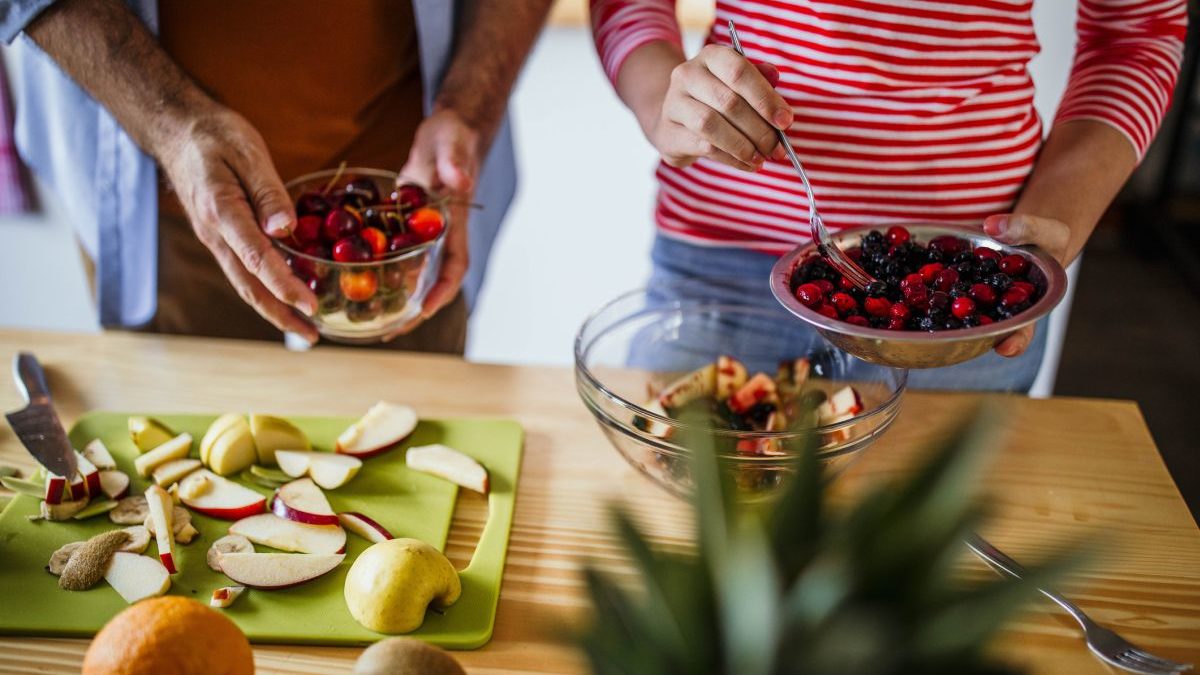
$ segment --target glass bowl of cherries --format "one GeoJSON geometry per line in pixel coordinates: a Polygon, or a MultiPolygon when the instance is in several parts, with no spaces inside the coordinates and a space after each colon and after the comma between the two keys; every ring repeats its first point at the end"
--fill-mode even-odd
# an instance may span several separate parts
{"type": "Polygon", "coordinates": [[[848,229],[832,234],[836,244],[877,280],[864,290],[853,287],[820,256],[814,242],[799,247],[780,258],[772,270],[770,283],[773,293],[788,311],[815,327],[829,342],[867,362],[901,368],[928,368],[950,366],[982,355],[1019,329],[1045,317],[1064,296],[1067,282],[1065,271],[1057,261],[1036,247],[1013,247],[995,241],[976,229],[956,225],[902,224],[888,227],[848,229]]]}
{"type": "Polygon", "coordinates": [[[274,241],[295,274],[316,294],[319,303],[317,313],[312,319],[321,335],[339,342],[363,344],[377,342],[419,316],[423,302],[438,275],[447,224],[445,200],[436,198],[419,185],[407,183],[397,185],[397,173],[374,169],[345,167],[303,175],[285,185],[297,211],[297,225],[290,236],[274,241]]]}

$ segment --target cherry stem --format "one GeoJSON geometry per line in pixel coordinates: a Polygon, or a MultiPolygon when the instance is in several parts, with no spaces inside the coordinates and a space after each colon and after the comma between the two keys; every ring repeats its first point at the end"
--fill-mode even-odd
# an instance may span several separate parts
{"type": "Polygon", "coordinates": [[[327,195],[342,176],[347,166],[346,160],[339,163],[337,170],[330,180],[326,185],[321,192],[322,195],[327,195]]]}

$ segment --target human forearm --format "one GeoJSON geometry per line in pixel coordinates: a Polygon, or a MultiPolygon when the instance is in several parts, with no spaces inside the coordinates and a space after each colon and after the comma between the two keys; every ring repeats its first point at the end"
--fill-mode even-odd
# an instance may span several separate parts
{"type": "Polygon", "coordinates": [[[658,121],[669,86],[672,71],[686,60],[684,53],[678,45],[665,41],[656,41],[642,45],[628,55],[617,74],[615,85],[618,96],[635,115],[644,133],[649,137],[658,121]]]}
{"type": "Polygon", "coordinates": [[[1091,120],[1072,120],[1057,124],[1045,143],[1034,168],[1014,208],[1014,213],[1057,220],[1067,225],[1069,233],[1061,251],[1054,251],[1065,265],[1079,255],[1100,218],[1136,166],[1136,156],[1128,140],[1109,124],[1091,120]]]}
{"type": "Polygon", "coordinates": [[[121,0],[61,0],[50,7],[26,29],[26,34],[84,89],[107,109],[142,148],[158,158],[184,133],[198,112],[214,105],[211,99],[173,63],[141,22],[121,0]]]}
{"type": "Polygon", "coordinates": [[[456,38],[456,50],[434,103],[435,110],[451,110],[478,134],[478,143],[481,149],[488,148],[505,111],[508,98],[517,76],[543,24],[553,0],[522,0],[518,1],[472,0],[465,3],[456,38]]]}

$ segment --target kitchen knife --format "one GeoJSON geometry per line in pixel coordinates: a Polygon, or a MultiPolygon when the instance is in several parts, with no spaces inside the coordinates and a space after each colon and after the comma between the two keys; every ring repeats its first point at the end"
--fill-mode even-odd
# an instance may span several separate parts
{"type": "Polygon", "coordinates": [[[27,352],[20,352],[15,356],[13,364],[14,378],[18,388],[24,395],[28,404],[25,408],[5,415],[14,432],[34,458],[51,472],[72,481],[78,469],[74,450],[54,409],[42,367],[34,355],[27,352]]]}

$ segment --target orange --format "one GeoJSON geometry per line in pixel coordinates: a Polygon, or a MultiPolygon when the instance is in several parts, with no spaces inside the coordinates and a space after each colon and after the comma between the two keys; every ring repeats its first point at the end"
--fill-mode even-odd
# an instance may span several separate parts
{"type": "Polygon", "coordinates": [[[194,600],[176,596],[168,596],[138,602],[112,618],[94,638],[85,656],[82,675],[144,675],[170,673],[177,675],[237,675],[254,673],[253,655],[248,640],[234,623],[224,615],[194,600]]]}

